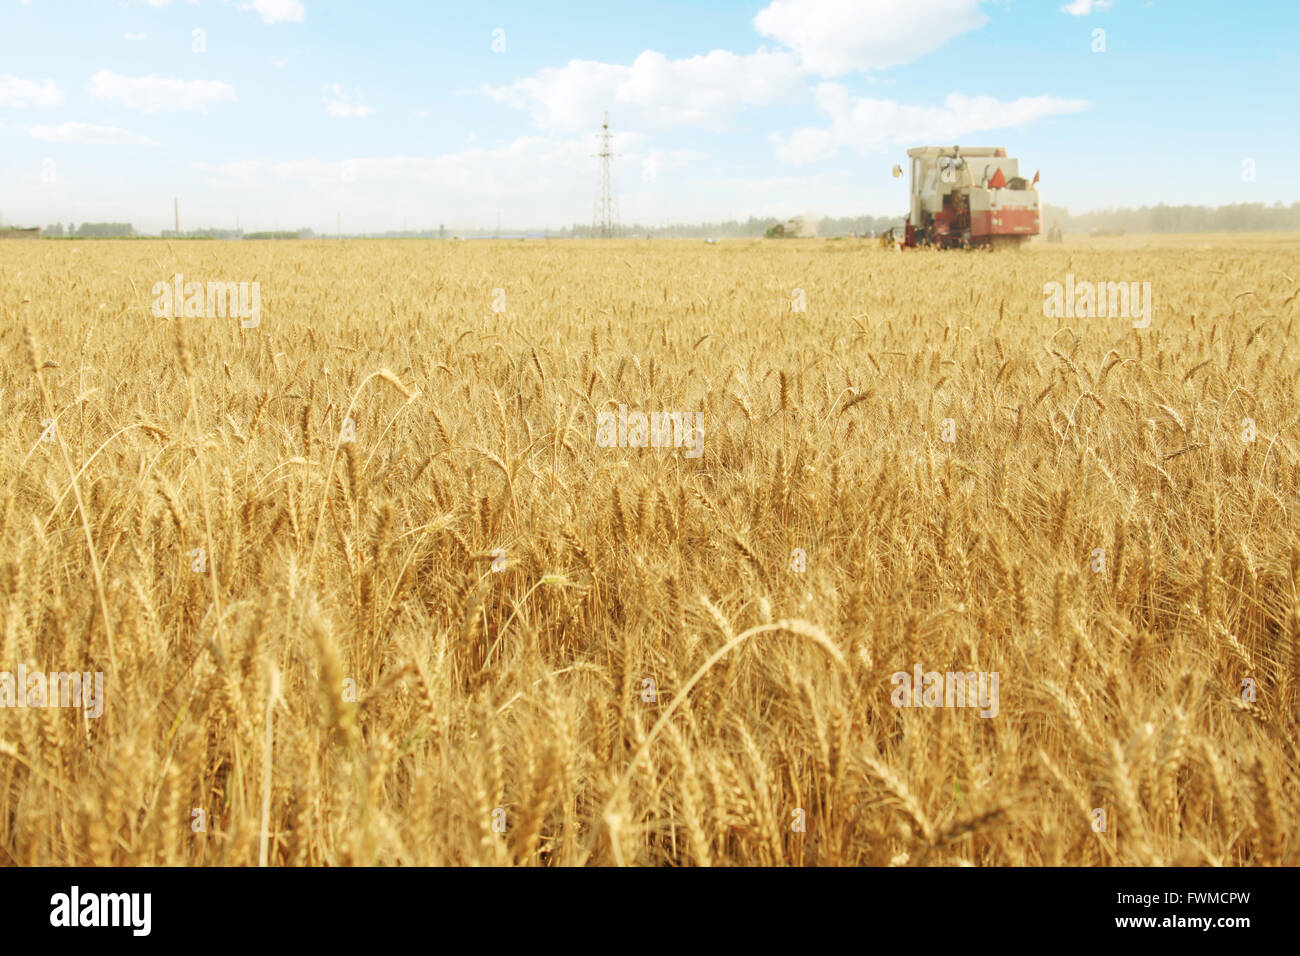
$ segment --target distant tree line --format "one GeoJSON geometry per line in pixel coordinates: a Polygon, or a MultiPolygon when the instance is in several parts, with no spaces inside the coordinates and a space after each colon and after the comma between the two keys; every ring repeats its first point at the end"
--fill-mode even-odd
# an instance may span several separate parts
{"type": "MultiPolygon", "coordinates": [[[[1105,209],[1072,216],[1066,207],[1044,204],[1042,226],[1044,234],[1055,224],[1068,233],[1174,233],[1260,231],[1300,231],[1300,201],[1289,204],[1240,203],[1215,207],[1161,204],[1133,209],[1105,209]]],[[[777,218],[752,216],[747,219],[649,226],[637,223],[617,227],[616,236],[627,238],[758,238],[785,221],[777,218]]],[[[903,224],[904,217],[850,216],[817,219],[817,234],[824,237],[853,234],[871,237],[903,224]]],[[[89,222],[78,225],[55,223],[44,228],[42,235],[51,238],[91,238],[136,237],[131,223],[89,222]]],[[[179,238],[248,239],[292,239],[317,237],[311,229],[252,232],[208,228],[180,234],[179,238]]],[[[586,223],[557,230],[547,230],[527,234],[560,238],[591,238],[599,233],[586,223]]],[[[374,233],[373,238],[446,238],[448,231],[440,226],[438,230],[427,230],[374,233]]],[[[458,236],[484,237],[493,235],[494,230],[458,230],[458,236]]],[[[178,237],[174,231],[163,231],[163,238],[178,237]]]]}
{"type": "Polygon", "coordinates": [[[225,240],[242,238],[245,233],[241,230],[237,230],[210,228],[204,228],[195,230],[177,232],[173,230],[164,230],[160,233],[163,239],[175,238],[196,239],[221,239],[225,240]]]}
{"type": "MultiPolygon", "coordinates": [[[[82,223],[79,227],[70,222],[65,226],[61,223],[55,223],[42,229],[42,238],[120,238],[129,237],[148,238],[139,236],[130,223],[82,223]]],[[[180,238],[185,239],[295,239],[316,237],[312,229],[269,231],[248,233],[238,230],[204,228],[190,231],[162,230],[160,237],[166,239],[180,238]]]]}
{"type": "Polygon", "coordinates": [[[42,231],[42,237],[62,238],[66,237],[79,238],[120,238],[137,236],[131,223],[87,222],[77,226],[70,222],[66,228],[59,222],[46,227],[42,231]]]}
{"type": "MultiPolygon", "coordinates": [[[[1042,224],[1044,234],[1055,223],[1065,232],[1178,233],[1256,231],[1300,231],[1300,201],[1288,205],[1276,202],[1271,205],[1260,203],[1241,203],[1212,207],[1200,205],[1173,206],[1162,204],[1131,209],[1105,209],[1072,216],[1067,208],[1044,204],[1042,224]]],[[[784,221],[773,217],[751,217],[747,220],[730,220],[723,222],[654,226],[632,225],[621,227],[617,234],[624,237],[685,238],[757,238],[784,221]]],[[[817,234],[823,237],[852,234],[860,236],[879,235],[892,227],[903,225],[904,217],[827,217],[817,220],[817,234]]],[[[560,231],[560,235],[576,238],[589,238],[594,234],[591,225],[582,224],[560,231]]]]}
{"type": "Polygon", "coordinates": [[[1155,233],[1232,232],[1245,231],[1300,231],[1300,202],[1292,203],[1289,207],[1277,202],[1271,205],[1260,203],[1242,203],[1211,207],[1200,205],[1171,206],[1162,204],[1131,209],[1104,209],[1074,216],[1065,208],[1045,204],[1043,210],[1043,227],[1045,231],[1058,221],[1063,232],[1084,233],[1098,232],[1155,233]]]}
{"type": "MultiPolygon", "coordinates": [[[[761,238],[774,226],[783,225],[786,220],[773,217],[751,217],[745,220],[728,220],[720,222],[682,223],[653,226],[638,224],[623,225],[617,228],[616,236],[634,238],[761,238]]],[[[901,226],[904,217],[855,216],[817,219],[818,234],[823,236],[844,235],[851,233],[862,235],[878,234],[894,226],[901,226]]],[[[564,238],[591,238],[599,233],[589,224],[576,224],[552,234],[564,238]]]]}
{"type": "Polygon", "coordinates": [[[255,240],[278,239],[303,239],[312,238],[316,235],[310,228],[300,230],[286,230],[243,233],[241,238],[255,240]]]}

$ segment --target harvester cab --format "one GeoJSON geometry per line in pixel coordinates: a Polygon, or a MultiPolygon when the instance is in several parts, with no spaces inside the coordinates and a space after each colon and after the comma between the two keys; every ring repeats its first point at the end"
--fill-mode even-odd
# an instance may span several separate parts
{"type": "Polygon", "coordinates": [[[920,147],[909,150],[909,211],[904,232],[904,246],[932,245],[939,248],[1016,247],[1040,232],[1041,211],[1037,173],[1031,183],[1020,176],[1017,159],[1007,157],[1005,148],[983,147],[970,148],[952,147],[920,147]]]}

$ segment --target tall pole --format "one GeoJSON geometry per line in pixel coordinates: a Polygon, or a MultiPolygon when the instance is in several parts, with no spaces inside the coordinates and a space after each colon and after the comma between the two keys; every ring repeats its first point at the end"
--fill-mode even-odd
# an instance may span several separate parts
{"type": "Polygon", "coordinates": [[[179,236],[179,214],[178,197],[174,197],[174,228],[176,236],[179,236]]]}
{"type": "Polygon", "coordinates": [[[609,128],[608,112],[606,111],[599,136],[600,152],[597,154],[601,160],[601,193],[597,210],[596,221],[593,225],[593,232],[598,234],[602,238],[611,238],[615,231],[611,180],[612,138],[609,128]]]}

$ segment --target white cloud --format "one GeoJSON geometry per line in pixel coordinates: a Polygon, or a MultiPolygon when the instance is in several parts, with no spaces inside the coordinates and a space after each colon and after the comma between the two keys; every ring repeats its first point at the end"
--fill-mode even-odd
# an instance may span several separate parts
{"type": "Polygon", "coordinates": [[[154,145],[154,141],[117,127],[109,127],[79,122],[66,122],[57,126],[36,126],[29,129],[30,135],[37,139],[52,142],[68,144],[135,144],[154,145]]]}
{"type": "MultiPolygon", "coordinates": [[[[235,207],[245,210],[243,225],[250,229],[310,227],[333,234],[336,212],[341,212],[343,232],[396,230],[409,217],[409,229],[447,228],[449,235],[478,225],[492,229],[499,220],[502,230],[590,223],[599,173],[589,133],[584,133],[562,138],[533,134],[507,143],[454,148],[446,154],[304,157],[288,161],[209,162],[191,165],[200,180],[194,191],[207,205],[201,208],[191,199],[192,216],[215,223],[235,207]]],[[[860,170],[837,168],[809,176],[796,167],[777,167],[766,175],[769,157],[755,157],[739,165],[725,156],[678,150],[635,131],[620,136],[613,172],[620,217],[623,224],[716,221],[756,214],[782,217],[813,212],[820,216],[898,211],[898,184],[887,176],[863,179],[860,170]]]]}
{"type": "Polygon", "coordinates": [[[572,59],[565,67],[543,69],[535,75],[502,87],[483,86],[483,93],[510,107],[529,110],[537,127],[571,132],[595,129],[607,108],[620,128],[717,124],[739,109],[760,105],[801,92],[803,85],[795,57],[791,53],[760,51],[746,56],[716,49],[708,54],[674,61],[655,51],[643,51],[630,66],[572,59]]]}
{"type": "Polygon", "coordinates": [[[658,181],[660,175],[666,172],[677,172],[701,160],[709,158],[707,153],[684,149],[675,149],[666,151],[661,149],[650,149],[642,156],[640,162],[641,180],[644,184],[658,181]]]}
{"type": "MultiPolygon", "coordinates": [[[[168,6],[173,0],[140,0],[138,1],[144,3],[153,8],[158,9],[168,6]]],[[[200,0],[185,0],[185,2],[191,5],[197,5],[200,0]]]]}
{"type": "Polygon", "coordinates": [[[781,161],[798,165],[832,157],[838,151],[840,144],[835,132],[831,129],[813,128],[796,129],[787,139],[774,132],[770,137],[776,148],[776,155],[781,161]]]}
{"type": "Polygon", "coordinates": [[[123,35],[123,39],[127,41],[141,41],[147,39],[147,33],[141,33],[125,32],[123,35]]]}
{"type": "Polygon", "coordinates": [[[288,62],[286,59],[280,58],[272,58],[269,63],[273,68],[280,69],[286,66],[288,62]]]}
{"type": "MultiPolygon", "coordinates": [[[[497,147],[469,146],[454,152],[430,156],[375,156],[340,159],[307,158],[278,162],[256,160],[191,164],[220,196],[238,197],[238,202],[304,210],[303,215],[323,209],[342,209],[344,228],[364,222],[387,229],[416,209],[435,210],[433,223],[493,223],[500,213],[503,226],[566,225],[590,216],[593,184],[598,174],[589,136],[582,135],[559,140],[534,134],[497,147]]],[[[643,173],[648,161],[656,167],[660,181],[705,156],[688,150],[650,151],[644,134],[628,133],[626,147],[615,166],[615,184],[626,221],[659,219],[667,199],[680,199],[680,189],[690,187],[677,178],[670,192],[646,181],[643,173]]]]}
{"type": "Polygon", "coordinates": [[[239,5],[240,10],[251,10],[257,13],[264,23],[271,24],[286,22],[302,22],[305,17],[305,9],[300,0],[253,0],[249,3],[239,5]]]}
{"type": "Polygon", "coordinates": [[[40,107],[56,106],[62,103],[63,95],[53,80],[49,79],[38,81],[28,80],[9,74],[0,74],[0,107],[9,107],[24,108],[33,106],[40,107]]]}
{"type": "Polygon", "coordinates": [[[969,96],[958,93],[950,93],[942,107],[912,106],[890,100],[854,97],[839,83],[823,83],[816,88],[817,108],[831,119],[829,128],[800,128],[787,138],[772,136],[778,158],[789,163],[804,163],[830,157],[845,146],[863,153],[895,144],[954,143],[973,134],[1023,125],[1046,117],[1082,111],[1090,106],[1087,101],[1044,96],[1026,97],[1007,102],[988,96],[969,96]]]}
{"type": "Polygon", "coordinates": [[[548,191],[561,182],[571,182],[588,195],[594,170],[590,144],[585,138],[557,142],[538,136],[522,137],[500,148],[475,148],[429,157],[412,156],[364,157],[341,160],[306,159],[278,162],[254,160],[218,163],[194,162],[192,167],[208,175],[214,184],[245,189],[267,188],[278,191],[299,186],[314,190],[333,185],[354,192],[399,184],[435,186],[440,192],[461,194],[482,201],[508,196],[527,196],[548,191]]]}
{"type": "Polygon", "coordinates": [[[1089,15],[1095,11],[1104,11],[1110,9],[1112,5],[1112,0],[1072,0],[1072,2],[1061,7],[1061,11],[1076,17],[1089,15]]]}
{"type": "Polygon", "coordinates": [[[155,76],[130,77],[117,74],[109,70],[100,70],[90,77],[89,94],[92,101],[104,99],[118,101],[128,108],[147,113],[187,111],[207,112],[207,107],[237,100],[234,87],[224,82],[196,80],[189,81],[155,76]]]}
{"type": "Polygon", "coordinates": [[[331,116],[345,118],[364,118],[373,114],[374,110],[369,106],[361,104],[350,104],[339,101],[327,101],[327,111],[331,116]]]}
{"type": "Polygon", "coordinates": [[[339,84],[328,84],[324,87],[325,95],[324,100],[328,114],[335,117],[352,118],[364,118],[374,113],[373,109],[367,105],[350,103],[350,95],[347,95],[339,84]]]}
{"type": "Polygon", "coordinates": [[[794,0],[775,0],[754,17],[755,30],[797,51],[805,70],[827,77],[862,71],[885,69],[905,64],[942,46],[952,38],[982,26],[988,20],[980,11],[981,0],[794,0]]]}

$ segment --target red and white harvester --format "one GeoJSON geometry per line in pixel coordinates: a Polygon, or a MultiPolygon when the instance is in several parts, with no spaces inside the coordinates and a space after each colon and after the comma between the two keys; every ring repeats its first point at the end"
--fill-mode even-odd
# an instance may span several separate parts
{"type": "MultiPolygon", "coordinates": [[[[902,243],[906,248],[927,245],[939,248],[1015,248],[1040,233],[1041,211],[1037,172],[1031,182],[1019,176],[1018,161],[1007,156],[1004,147],[921,147],[908,150],[910,173],[910,206],[902,243]]],[[[896,166],[893,175],[901,176],[901,169],[896,166]]]]}

